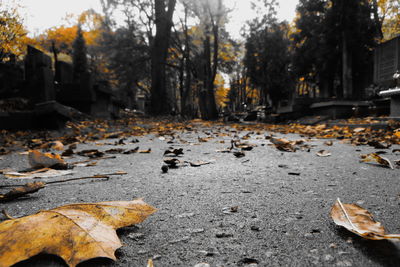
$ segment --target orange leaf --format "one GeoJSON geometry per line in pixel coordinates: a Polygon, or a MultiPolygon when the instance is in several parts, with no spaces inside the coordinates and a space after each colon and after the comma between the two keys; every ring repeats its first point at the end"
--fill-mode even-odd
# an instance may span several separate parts
{"type": "Polygon", "coordinates": [[[380,222],[376,222],[373,218],[372,214],[366,210],[355,204],[342,204],[339,198],[336,202],[332,208],[330,214],[331,217],[337,225],[342,226],[348,230],[358,235],[367,239],[377,240],[390,239],[400,239],[400,234],[386,234],[384,228],[380,222]]]}
{"type": "Polygon", "coordinates": [[[157,210],[141,200],[141,199],[130,201],[118,201],[94,203],[71,204],[53,209],[39,212],[33,215],[6,221],[0,223],[0,267],[9,266],[38,254],[43,253],[59,255],[70,266],[75,266],[79,263],[97,257],[103,257],[116,260],[114,253],[122,245],[116,233],[116,229],[143,222],[147,217],[157,210]]]}
{"type": "Polygon", "coordinates": [[[375,153],[370,153],[372,154],[361,155],[362,160],[360,161],[365,162],[369,162],[374,161],[383,166],[390,167],[388,168],[394,169],[393,164],[386,158],[382,157],[379,155],[375,153]]]}
{"type": "Polygon", "coordinates": [[[62,159],[60,155],[56,154],[48,153],[42,153],[36,150],[30,150],[28,156],[29,161],[30,165],[34,168],[46,168],[51,167],[57,164],[65,164],[64,160],[62,159]]]}

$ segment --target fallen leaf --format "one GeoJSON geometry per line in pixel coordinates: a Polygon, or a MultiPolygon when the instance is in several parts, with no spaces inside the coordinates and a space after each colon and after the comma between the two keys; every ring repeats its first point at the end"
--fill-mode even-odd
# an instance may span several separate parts
{"type": "Polygon", "coordinates": [[[324,145],[328,146],[332,146],[333,144],[333,142],[331,141],[326,141],[325,140],[324,145]]]}
{"type": "Polygon", "coordinates": [[[329,151],[325,150],[321,150],[317,152],[316,155],[320,157],[326,157],[331,156],[331,153],[329,151]]]}
{"type": "Polygon", "coordinates": [[[151,148],[147,149],[149,150],[139,150],[138,153],[151,153],[151,148]]]}
{"type": "Polygon", "coordinates": [[[377,149],[386,149],[390,148],[391,144],[385,143],[387,142],[383,142],[376,140],[371,140],[373,141],[369,141],[368,144],[369,145],[377,149]]]}
{"type": "Polygon", "coordinates": [[[287,152],[294,152],[296,151],[296,147],[293,144],[293,143],[288,140],[281,138],[283,139],[279,139],[277,138],[271,137],[270,140],[271,143],[279,150],[287,152]]]}
{"type": "Polygon", "coordinates": [[[60,151],[64,150],[64,144],[63,146],[62,142],[58,141],[54,141],[52,142],[46,143],[40,146],[41,149],[52,149],[60,151]]]}
{"type": "Polygon", "coordinates": [[[178,148],[180,149],[173,149],[171,150],[169,149],[164,152],[164,155],[173,154],[176,156],[182,155],[184,154],[183,152],[183,148],[178,148]]]}
{"type": "Polygon", "coordinates": [[[207,162],[203,161],[199,161],[193,162],[185,161],[185,162],[190,164],[191,167],[201,167],[199,166],[207,165],[212,163],[214,162],[209,161],[207,162]]]}
{"type": "Polygon", "coordinates": [[[198,137],[198,141],[201,143],[207,142],[212,139],[210,138],[206,138],[198,137]]]}
{"type": "Polygon", "coordinates": [[[8,150],[7,150],[4,148],[0,148],[0,155],[6,155],[10,153],[12,152],[8,150]]]}
{"type": "Polygon", "coordinates": [[[42,168],[47,168],[52,167],[56,165],[66,165],[66,164],[60,155],[56,154],[48,153],[42,153],[36,150],[30,150],[28,155],[28,159],[30,164],[32,168],[37,168],[35,169],[42,168]]]}
{"type": "Polygon", "coordinates": [[[83,150],[76,153],[77,154],[81,156],[85,156],[91,158],[99,158],[104,156],[105,154],[105,153],[95,149],[92,149],[88,150],[83,150]]]}
{"type": "Polygon", "coordinates": [[[75,164],[74,165],[74,166],[79,167],[89,167],[96,166],[98,162],[99,161],[90,161],[85,163],[83,162],[75,164]]]}
{"type": "Polygon", "coordinates": [[[358,128],[353,129],[354,134],[355,133],[359,133],[362,132],[366,130],[365,128],[360,127],[358,128]]]}
{"type": "Polygon", "coordinates": [[[9,201],[26,195],[32,193],[36,192],[45,187],[46,184],[44,182],[40,182],[36,182],[28,183],[22,186],[13,188],[12,190],[5,194],[0,194],[0,202],[9,201]]]}
{"type": "Polygon", "coordinates": [[[130,154],[137,153],[139,149],[139,147],[134,147],[136,148],[123,152],[123,154],[130,154]]]}
{"type": "Polygon", "coordinates": [[[10,266],[16,263],[41,253],[60,255],[69,266],[75,266],[79,263],[97,257],[102,257],[116,260],[115,250],[123,246],[114,230],[142,222],[157,209],[147,204],[141,199],[130,201],[119,201],[92,203],[72,204],[45,211],[41,211],[36,214],[0,223],[0,266],[10,266]]]}
{"type": "Polygon", "coordinates": [[[69,148],[68,149],[64,151],[61,155],[63,157],[68,157],[73,155],[74,153],[73,149],[69,148]]]}
{"type": "Polygon", "coordinates": [[[165,162],[169,168],[178,168],[179,163],[180,165],[180,160],[175,158],[165,158],[164,160],[164,164],[165,162]]]}
{"type": "Polygon", "coordinates": [[[112,148],[114,149],[109,149],[105,151],[104,152],[108,154],[120,154],[124,152],[125,150],[126,149],[118,148],[112,148]]]}
{"type": "Polygon", "coordinates": [[[365,162],[369,162],[373,161],[378,163],[379,164],[383,166],[390,167],[388,168],[394,169],[393,165],[392,164],[387,158],[379,156],[379,155],[375,153],[371,153],[369,154],[361,155],[362,160],[360,161],[365,162]]]}
{"type": "Polygon", "coordinates": [[[400,234],[386,234],[384,228],[380,222],[376,222],[373,218],[372,214],[367,211],[356,204],[345,204],[341,203],[340,199],[337,199],[331,210],[330,215],[331,217],[337,225],[342,226],[348,230],[358,235],[367,239],[377,240],[390,239],[400,239],[400,234]]]}
{"type": "Polygon", "coordinates": [[[149,259],[147,263],[147,267],[154,267],[153,260],[151,259],[149,259]]]}

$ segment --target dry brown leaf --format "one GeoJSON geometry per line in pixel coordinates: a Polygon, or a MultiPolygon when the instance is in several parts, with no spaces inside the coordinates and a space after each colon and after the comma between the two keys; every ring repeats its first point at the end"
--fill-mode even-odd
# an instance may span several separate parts
{"type": "Polygon", "coordinates": [[[114,149],[109,149],[105,151],[104,152],[108,154],[120,154],[126,151],[124,150],[126,149],[118,148],[112,148],[114,149]]]}
{"type": "Polygon", "coordinates": [[[325,140],[324,145],[328,146],[332,146],[333,144],[333,142],[331,141],[326,141],[325,140]]]}
{"type": "Polygon", "coordinates": [[[282,139],[271,137],[270,140],[271,143],[279,150],[287,152],[295,152],[296,150],[296,148],[291,141],[287,140],[282,138],[282,139]]]}
{"type": "Polygon", "coordinates": [[[184,154],[183,149],[184,148],[181,148],[177,149],[169,149],[164,152],[164,155],[173,154],[176,156],[182,155],[184,154]]]}
{"type": "Polygon", "coordinates": [[[331,156],[331,153],[329,151],[325,150],[321,150],[317,152],[316,155],[320,157],[326,157],[331,156]]]}
{"type": "Polygon", "coordinates": [[[203,161],[199,161],[193,162],[185,161],[185,162],[190,164],[190,166],[195,167],[199,167],[205,165],[207,165],[212,163],[214,162],[209,161],[207,162],[203,161]]]}
{"type": "Polygon", "coordinates": [[[372,214],[367,211],[356,204],[345,204],[341,203],[340,199],[337,199],[331,210],[330,215],[331,217],[337,225],[345,227],[348,230],[360,236],[365,238],[374,240],[393,239],[400,239],[400,234],[386,234],[384,228],[380,222],[376,222],[373,218],[372,214]]]}
{"type": "Polygon", "coordinates": [[[141,199],[130,201],[119,201],[92,203],[72,204],[45,211],[41,211],[36,214],[0,223],[0,266],[5,267],[27,259],[40,253],[53,254],[60,256],[70,266],[74,266],[83,261],[98,257],[103,257],[116,260],[114,253],[122,245],[114,229],[128,226],[142,222],[157,209],[142,201],[141,199]]]}
{"type": "Polygon", "coordinates": [[[370,162],[372,161],[377,163],[383,166],[390,167],[388,168],[394,169],[393,164],[387,158],[383,157],[382,157],[376,153],[371,153],[369,154],[361,155],[362,160],[360,161],[365,162],[370,162]]]}
{"type": "Polygon", "coordinates": [[[56,154],[48,153],[41,153],[40,151],[34,150],[30,150],[28,156],[29,162],[32,168],[48,168],[58,164],[62,165],[66,164],[60,155],[56,154]]]}
{"type": "Polygon", "coordinates": [[[11,190],[5,194],[0,194],[0,202],[5,201],[9,201],[26,195],[32,193],[36,192],[45,187],[46,184],[44,182],[40,182],[36,182],[28,183],[22,186],[16,187],[11,190]]]}
{"type": "Polygon", "coordinates": [[[41,149],[52,149],[60,151],[64,150],[64,146],[62,142],[58,141],[54,141],[52,142],[46,143],[40,146],[41,149]]]}
{"type": "Polygon", "coordinates": [[[105,153],[95,149],[92,149],[88,150],[83,150],[76,153],[77,154],[81,156],[85,156],[91,158],[100,158],[104,156],[105,154],[105,153]]]}
{"type": "Polygon", "coordinates": [[[352,130],[354,131],[352,132],[357,133],[363,132],[367,129],[360,127],[359,127],[352,130]]]}
{"type": "Polygon", "coordinates": [[[179,159],[173,158],[165,158],[164,160],[164,164],[165,162],[169,168],[178,168],[179,164],[181,163],[179,159]]]}
{"type": "Polygon", "coordinates": [[[151,148],[147,149],[149,150],[139,150],[138,153],[151,153],[151,148]]]}
{"type": "Polygon", "coordinates": [[[123,154],[133,154],[138,152],[139,148],[140,147],[134,147],[136,148],[123,152],[123,154]]]}

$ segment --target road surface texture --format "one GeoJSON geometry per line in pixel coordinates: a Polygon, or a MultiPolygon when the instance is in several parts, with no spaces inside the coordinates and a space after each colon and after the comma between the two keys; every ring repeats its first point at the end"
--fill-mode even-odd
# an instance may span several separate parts
{"type": "MultiPolygon", "coordinates": [[[[79,266],[146,266],[148,259],[153,258],[155,267],[178,266],[194,266],[200,263],[208,263],[201,266],[400,266],[400,244],[392,241],[380,241],[366,240],[334,224],[329,215],[331,207],[338,197],[344,203],[356,203],[371,212],[376,220],[383,223],[388,233],[400,233],[400,168],[390,169],[371,163],[360,162],[360,155],[378,151],[370,146],[356,146],[334,139],[332,147],[325,145],[326,139],[312,139],[294,134],[282,134],[265,131],[237,130],[229,126],[219,126],[198,123],[189,129],[176,131],[174,137],[154,133],[125,138],[125,145],[113,145],[118,139],[101,140],[79,144],[76,150],[95,149],[102,151],[113,148],[133,149],[138,146],[144,150],[151,148],[151,153],[115,154],[116,158],[99,160],[97,165],[92,167],[74,167],[72,176],[41,179],[47,181],[123,171],[129,174],[121,176],[114,176],[107,180],[83,180],[51,185],[28,197],[0,204],[0,209],[5,209],[11,216],[18,217],[70,203],[95,202],[142,198],[159,210],[139,225],[120,229],[118,234],[124,245],[116,253],[118,260],[96,259],[84,263],[79,266]],[[293,140],[305,139],[309,147],[292,152],[283,152],[274,147],[268,138],[271,134],[276,137],[293,140]],[[164,153],[170,147],[183,150],[184,154],[177,157],[182,163],[177,169],[170,168],[166,174],[162,172],[164,153]],[[245,151],[245,157],[237,157],[232,153],[220,152],[230,147],[232,138],[256,145],[251,151],[245,151]],[[331,156],[322,158],[315,154],[320,150],[329,150],[331,156]],[[205,161],[211,164],[194,167],[185,162],[205,161]],[[138,138],[138,143],[129,142],[138,138]]],[[[25,154],[13,153],[1,157],[0,168],[26,169],[29,165],[25,154]]],[[[60,258],[51,256],[39,256],[23,262],[16,266],[66,266],[60,258]]],[[[398,160],[400,156],[392,151],[400,147],[394,144],[385,155],[389,160],[398,160]]],[[[10,181],[2,176],[0,184],[22,184],[28,180],[17,179],[10,181]]],[[[68,162],[87,159],[74,155],[68,162]]]]}

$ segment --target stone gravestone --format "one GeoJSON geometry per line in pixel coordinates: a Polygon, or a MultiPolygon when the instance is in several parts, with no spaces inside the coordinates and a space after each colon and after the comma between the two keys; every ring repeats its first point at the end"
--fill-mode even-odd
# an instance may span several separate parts
{"type": "Polygon", "coordinates": [[[62,61],[57,61],[56,64],[56,68],[55,81],[60,84],[71,83],[73,82],[73,72],[72,65],[66,62],[62,61]]]}
{"type": "Polygon", "coordinates": [[[28,95],[34,104],[53,100],[55,99],[54,81],[53,72],[51,68],[51,58],[39,50],[33,47],[28,46],[28,52],[25,61],[25,79],[29,90],[28,95]]]}

